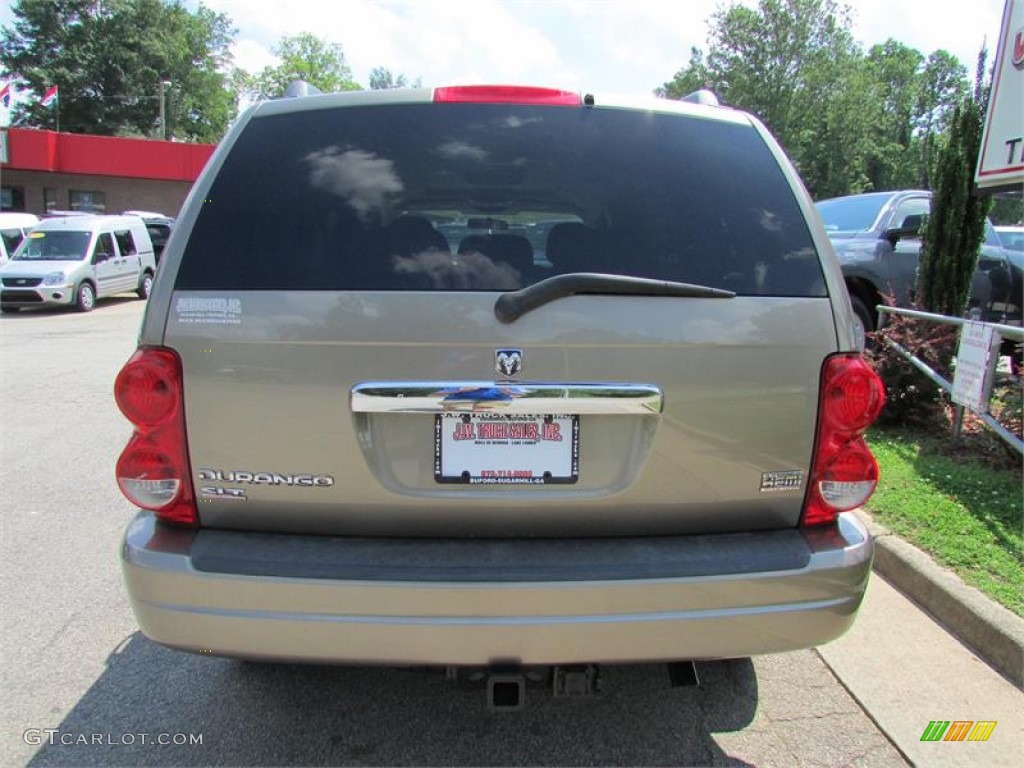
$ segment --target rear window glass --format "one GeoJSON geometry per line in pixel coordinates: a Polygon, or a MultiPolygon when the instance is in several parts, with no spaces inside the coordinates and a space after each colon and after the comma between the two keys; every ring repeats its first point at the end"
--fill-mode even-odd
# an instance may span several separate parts
{"type": "Polygon", "coordinates": [[[501,291],[520,288],[559,273],[598,272],[695,283],[758,295],[824,296],[825,289],[818,257],[794,195],[765,143],[751,127],[642,111],[467,104],[417,104],[310,111],[251,120],[229,153],[192,230],[177,278],[179,290],[454,290],[501,291]]]}
{"type": "Polygon", "coordinates": [[[147,224],[147,230],[154,245],[160,244],[161,245],[165,244],[170,235],[170,228],[168,225],[160,224],[147,224]]]}

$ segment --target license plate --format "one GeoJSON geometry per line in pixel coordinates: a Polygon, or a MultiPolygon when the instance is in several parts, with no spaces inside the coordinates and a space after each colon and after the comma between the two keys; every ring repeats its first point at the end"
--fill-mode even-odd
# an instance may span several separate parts
{"type": "Polygon", "coordinates": [[[437,415],[435,422],[435,480],[440,483],[509,485],[572,484],[578,480],[579,440],[579,416],[476,414],[447,413],[437,415]]]}

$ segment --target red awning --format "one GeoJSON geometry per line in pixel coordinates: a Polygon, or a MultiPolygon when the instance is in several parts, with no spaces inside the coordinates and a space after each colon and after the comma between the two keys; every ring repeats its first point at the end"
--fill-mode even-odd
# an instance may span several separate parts
{"type": "Polygon", "coordinates": [[[64,133],[32,129],[10,128],[7,132],[7,162],[3,163],[4,169],[181,181],[194,182],[215,148],[215,144],[181,143],[153,140],[64,133]]]}

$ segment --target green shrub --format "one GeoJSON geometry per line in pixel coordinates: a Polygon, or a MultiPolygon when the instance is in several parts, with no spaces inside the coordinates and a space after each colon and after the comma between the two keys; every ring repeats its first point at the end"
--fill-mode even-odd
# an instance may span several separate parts
{"type": "Polygon", "coordinates": [[[885,341],[890,340],[898,344],[924,362],[943,378],[952,380],[951,362],[956,350],[958,331],[957,327],[896,315],[889,315],[885,326],[870,335],[870,343],[866,354],[885,386],[886,403],[877,422],[881,425],[914,426],[933,431],[949,427],[945,412],[946,397],[940,387],[892,349],[885,341]]]}

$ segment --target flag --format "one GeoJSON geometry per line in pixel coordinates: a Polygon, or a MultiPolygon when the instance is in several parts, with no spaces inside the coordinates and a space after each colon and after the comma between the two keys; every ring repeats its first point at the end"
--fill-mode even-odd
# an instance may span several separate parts
{"type": "Polygon", "coordinates": [[[5,82],[0,88],[0,105],[6,108],[10,106],[11,97],[12,95],[12,90],[9,82],[5,82]]]}
{"type": "Polygon", "coordinates": [[[39,103],[43,106],[49,106],[53,103],[58,101],[58,86],[54,85],[49,88],[44,94],[39,103]]]}

